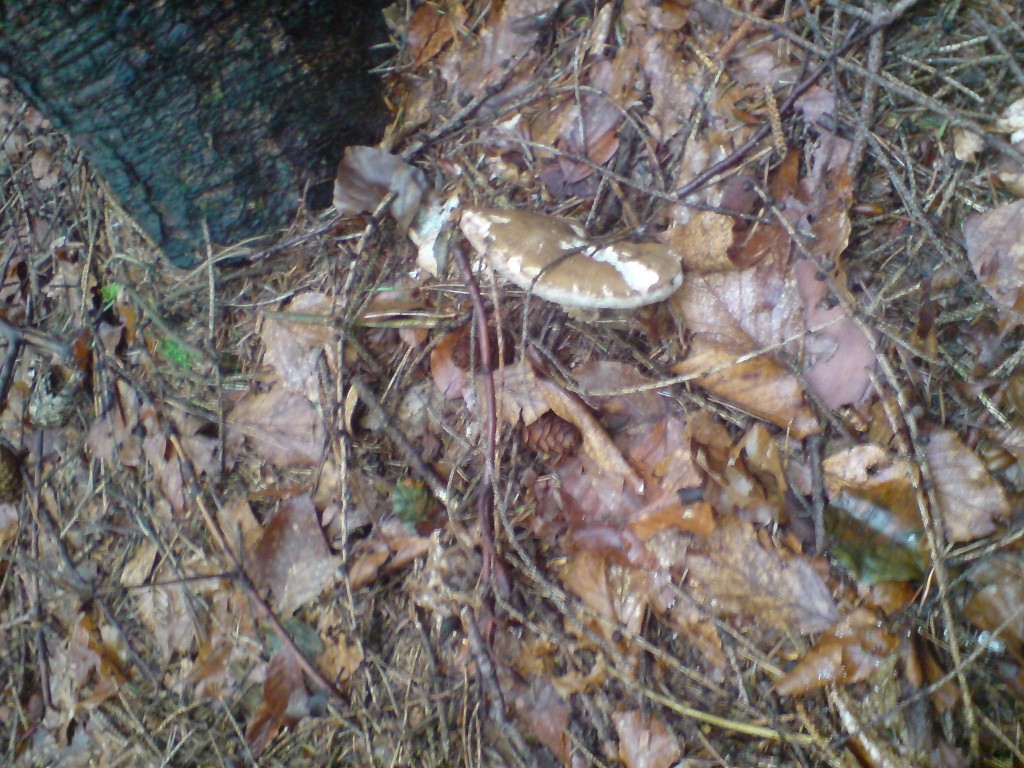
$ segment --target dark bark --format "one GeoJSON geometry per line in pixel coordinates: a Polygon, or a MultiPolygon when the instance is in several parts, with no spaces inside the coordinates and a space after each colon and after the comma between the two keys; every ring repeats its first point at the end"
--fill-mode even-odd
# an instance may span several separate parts
{"type": "Polygon", "coordinates": [[[193,2],[109,0],[0,0],[0,75],[8,78],[50,119],[79,143],[125,209],[162,249],[172,263],[187,267],[204,247],[202,223],[205,219],[213,244],[225,245],[270,232],[289,222],[307,182],[327,179],[348,143],[375,143],[383,126],[384,110],[373,75],[370,46],[385,37],[379,1],[351,2],[344,0],[197,0],[193,2]]]}

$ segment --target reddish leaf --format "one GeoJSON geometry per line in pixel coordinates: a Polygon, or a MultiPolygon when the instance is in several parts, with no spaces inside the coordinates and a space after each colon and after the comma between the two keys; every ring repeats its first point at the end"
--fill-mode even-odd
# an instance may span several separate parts
{"type": "Polygon", "coordinates": [[[255,755],[260,755],[283,728],[291,727],[308,714],[308,694],[302,673],[290,649],[282,649],[271,659],[263,689],[263,697],[253,714],[246,728],[246,740],[255,755]]]}
{"type": "Polygon", "coordinates": [[[528,687],[524,686],[518,691],[514,701],[516,712],[519,719],[540,743],[547,747],[564,766],[569,766],[570,755],[569,720],[570,710],[568,704],[557,692],[549,680],[540,677],[531,679],[528,687]]]}

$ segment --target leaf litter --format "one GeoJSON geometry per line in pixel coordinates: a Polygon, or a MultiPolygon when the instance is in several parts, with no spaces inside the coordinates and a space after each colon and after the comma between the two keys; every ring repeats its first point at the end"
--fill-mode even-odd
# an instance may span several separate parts
{"type": "Polygon", "coordinates": [[[0,418],[3,436],[22,452],[27,493],[0,516],[7,694],[0,708],[7,763],[159,762],[172,753],[185,764],[500,765],[850,764],[953,766],[1024,759],[1018,731],[1024,662],[1017,503],[1021,490],[1019,348],[1020,100],[1000,79],[1019,40],[1020,11],[993,2],[942,16],[906,3],[882,13],[865,35],[864,10],[845,3],[798,9],[770,3],[741,14],[728,3],[445,2],[388,9],[397,54],[387,77],[396,118],[378,147],[350,147],[337,170],[333,219],[302,211],[284,248],[208,274],[169,271],[83,172],[82,158],[3,82],[0,86],[5,155],[5,222],[4,339],[23,345],[0,418]],[[683,265],[682,287],[666,301],[635,309],[568,312],[490,272],[456,227],[464,210],[503,209],[574,222],[588,250],[655,241],[683,265]],[[41,409],[42,381],[57,383],[59,409],[41,409]],[[989,52],[970,74],[960,50],[989,52]],[[879,62],[859,52],[885,36],[879,62]]]}

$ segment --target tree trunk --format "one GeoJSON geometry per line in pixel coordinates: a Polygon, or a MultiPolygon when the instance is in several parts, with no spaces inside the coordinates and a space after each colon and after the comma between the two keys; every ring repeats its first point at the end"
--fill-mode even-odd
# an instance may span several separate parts
{"type": "Polygon", "coordinates": [[[371,69],[371,45],[385,38],[380,0],[197,0],[193,2],[116,0],[0,1],[0,70],[39,110],[78,142],[125,209],[177,266],[189,266],[204,247],[203,222],[214,244],[225,245],[287,225],[308,182],[328,180],[346,144],[376,142],[383,126],[384,110],[371,69]]]}

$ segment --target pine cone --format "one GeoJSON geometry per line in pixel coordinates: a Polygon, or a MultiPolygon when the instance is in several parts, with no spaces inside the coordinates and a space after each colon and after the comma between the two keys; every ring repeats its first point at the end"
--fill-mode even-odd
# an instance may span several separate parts
{"type": "Polygon", "coordinates": [[[20,499],[23,486],[23,479],[21,470],[22,458],[4,442],[0,442],[0,503],[15,503],[20,499]]]}
{"type": "Polygon", "coordinates": [[[545,413],[533,422],[523,428],[522,434],[525,445],[535,452],[546,454],[567,454],[575,452],[579,447],[582,441],[582,435],[577,427],[550,411],[545,413]]]}

